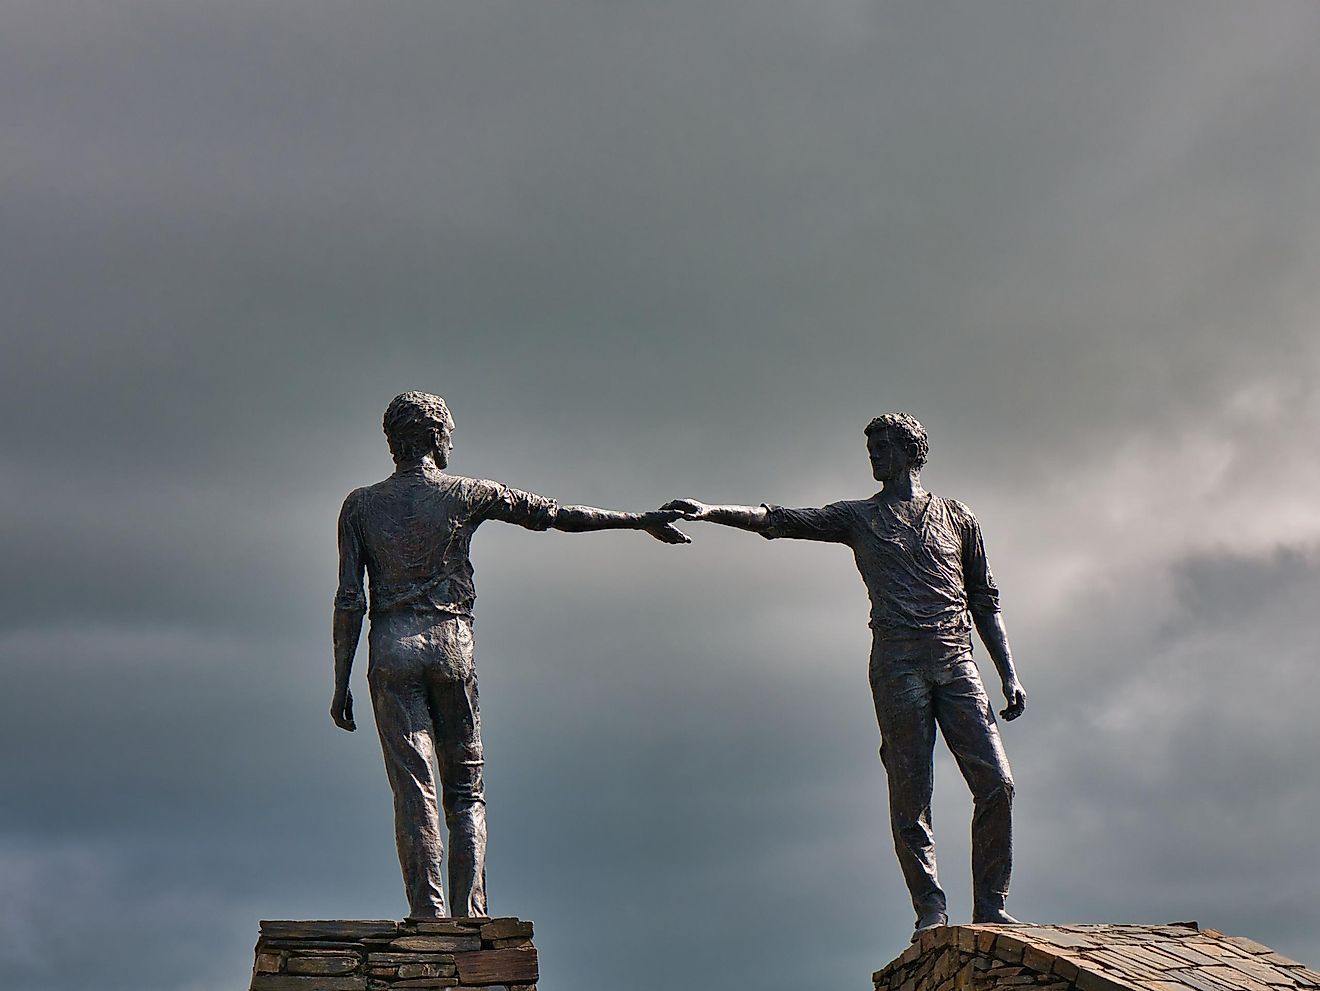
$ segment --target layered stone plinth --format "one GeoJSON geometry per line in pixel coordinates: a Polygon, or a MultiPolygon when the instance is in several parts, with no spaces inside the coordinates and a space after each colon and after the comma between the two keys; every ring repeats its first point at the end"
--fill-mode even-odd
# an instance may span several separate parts
{"type": "Polygon", "coordinates": [[[1320,974],[1254,940],[1199,928],[1195,922],[1164,925],[969,925],[940,927],[926,933],[903,954],[873,976],[875,991],[1311,991],[1320,991],[1320,974]]]}
{"type": "Polygon", "coordinates": [[[532,923],[514,918],[456,918],[418,922],[342,920],[320,921],[261,921],[250,991],[379,991],[414,988],[480,988],[486,991],[534,991],[539,969],[532,923]]]}

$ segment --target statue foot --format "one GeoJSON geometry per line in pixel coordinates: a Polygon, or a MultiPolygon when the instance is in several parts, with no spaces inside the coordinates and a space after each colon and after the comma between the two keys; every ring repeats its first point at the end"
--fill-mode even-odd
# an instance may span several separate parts
{"type": "Polygon", "coordinates": [[[1003,908],[984,912],[978,912],[974,914],[973,924],[1020,924],[1019,920],[1009,915],[1003,908]]]}
{"type": "Polygon", "coordinates": [[[918,941],[923,933],[948,924],[948,919],[946,914],[942,912],[930,912],[919,917],[911,939],[914,943],[918,941]]]}

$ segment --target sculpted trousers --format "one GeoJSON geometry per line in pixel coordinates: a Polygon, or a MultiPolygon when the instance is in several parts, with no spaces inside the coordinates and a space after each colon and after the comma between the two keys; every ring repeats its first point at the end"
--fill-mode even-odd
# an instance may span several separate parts
{"type": "Polygon", "coordinates": [[[437,803],[436,767],[450,845],[448,869],[450,902],[455,916],[486,916],[485,873],[486,825],[479,707],[470,619],[458,617],[403,613],[372,619],[368,681],[387,774],[393,791],[397,847],[412,918],[447,916],[441,878],[443,848],[437,803]]]}
{"type": "Polygon", "coordinates": [[[972,845],[973,921],[1003,910],[1011,873],[1011,813],[1013,781],[991,706],[970,652],[950,655],[948,648],[929,641],[876,641],[873,647],[869,675],[882,742],[880,756],[888,777],[891,825],[898,859],[918,916],[947,911],[945,895],[938,882],[931,816],[935,730],[938,726],[973,795],[972,845]]]}

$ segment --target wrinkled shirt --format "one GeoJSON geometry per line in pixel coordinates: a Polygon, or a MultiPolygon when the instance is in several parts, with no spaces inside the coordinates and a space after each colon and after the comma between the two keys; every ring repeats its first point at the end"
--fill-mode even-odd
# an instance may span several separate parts
{"type": "Polygon", "coordinates": [[[495,482],[447,474],[429,465],[401,470],[379,483],[352,491],[343,504],[338,525],[340,569],[335,609],[363,611],[368,607],[363,589],[363,569],[370,579],[370,611],[373,616],[400,609],[446,613],[470,618],[475,600],[474,574],[469,555],[471,540],[478,525],[487,520],[498,520],[544,531],[555,520],[556,501],[495,482]]]}
{"type": "Polygon", "coordinates": [[[877,639],[932,639],[956,650],[971,650],[971,611],[983,613],[999,611],[999,593],[987,561],[979,524],[965,504],[931,494],[916,524],[909,525],[877,496],[864,500],[840,501],[821,508],[788,509],[768,505],[767,525],[761,532],[767,538],[794,538],[843,543],[850,546],[871,601],[870,625],[877,639]]]}

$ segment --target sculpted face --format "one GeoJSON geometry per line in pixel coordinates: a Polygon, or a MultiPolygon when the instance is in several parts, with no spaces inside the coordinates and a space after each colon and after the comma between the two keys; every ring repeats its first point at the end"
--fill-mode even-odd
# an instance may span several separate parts
{"type": "Polygon", "coordinates": [[[876,481],[885,482],[894,480],[903,476],[909,471],[910,459],[905,448],[895,441],[889,430],[877,430],[868,436],[868,452],[872,467],[873,476],[876,481]]]}
{"type": "Polygon", "coordinates": [[[436,442],[434,456],[435,463],[441,470],[448,466],[450,453],[453,448],[453,436],[454,427],[451,421],[447,428],[436,431],[436,442]]]}

